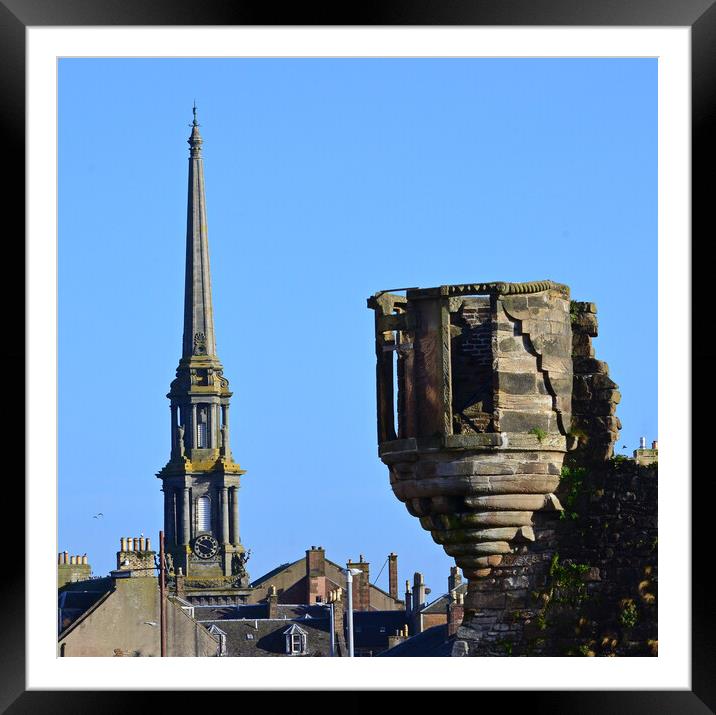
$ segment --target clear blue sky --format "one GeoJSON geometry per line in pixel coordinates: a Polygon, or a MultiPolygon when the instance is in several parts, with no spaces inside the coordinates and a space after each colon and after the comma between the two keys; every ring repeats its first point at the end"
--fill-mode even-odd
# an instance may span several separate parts
{"type": "MultiPolygon", "coordinates": [[[[601,334],[594,344],[624,396],[617,412],[625,426],[617,446],[630,454],[641,436],[657,439],[657,60],[648,59],[62,59],[59,68],[59,549],[88,554],[96,575],[112,569],[120,536],[156,535],[162,526],[161,482],[154,475],[168,460],[170,431],[167,392],[181,353],[189,121],[195,97],[202,127],[218,354],[232,386],[232,448],[246,472],[241,489],[242,542],[253,551],[248,566],[252,578],[301,556],[310,545],[325,545],[329,559],[340,563],[364,553],[374,580],[390,551],[398,553],[400,583],[421,570],[434,597],[445,591],[450,560],[390,492],[388,471],[376,455],[373,319],[364,299],[380,289],[493,280],[520,281],[549,278],[570,285],[573,298],[597,303],[601,334]]],[[[387,588],[387,567],[377,585],[387,588]]]]}

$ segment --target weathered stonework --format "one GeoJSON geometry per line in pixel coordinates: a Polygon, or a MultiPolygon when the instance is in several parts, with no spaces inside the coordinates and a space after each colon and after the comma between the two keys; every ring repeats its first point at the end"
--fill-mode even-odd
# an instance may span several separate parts
{"type": "Polygon", "coordinates": [[[572,426],[571,431],[575,450],[574,461],[586,464],[598,464],[611,457],[622,424],[616,414],[616,407],[621,399],[617,384],[610,379],[607,363],[596,359],[591,339],[598,335],[597,310],[595,304],[588,302],[571,302],[572,346],[574,373],[574,386],[572,404],[572,426]]]}
{"type": "Polygon", "coordinates": [[[570,302],[568,288],[546,281],[528,284],[486,284],[407,291],[406,297],[380,292],[368,300],[376,315],[377,392],[379,455],[388,466],[393,492],[461,568],[468,580],[463,621],[453,637],[453,656],[558,655],[654,655],[656,647],[656,482],[634,464],[609,461],[621,426],[615,412],[620,396],[604,362],[596,360],[590,338],[597,335],[596,307],[591,303],[570,302]],[[397,386],[393,384],[393,354],[397,354],[397,386]],[[615,543],[624,547],[614,568],[615,543]],[[397,425],[393,411],[393,395],[397,387],[397,425]],[[633,620],[641,618],[638,634],[633,620]]]}
{"type": "Polygon", "coordinates": [[[182,585],[187,591],[213,589],[228,591],[235,589],[247,592],[250,580],[246,567],[248,554],[240,540],[239,507],[240,478],[245,472],[233,458],[230,442],[230,400],[232,393],[217,354],[211,286],[205,189],[201,137],[195,109],[191,135],[188,141],[190,147],[188,190],[183,339],[181,357],[167,397],[170,401],[170,459],[157,475],[161,479],[164,496],[164,532],[171,587],[175,584],[174,576],[180,569],[184,578],[182,585]]]}
{"type": "Polygon", "coordinates": [[[395,494],[462,569],[469,582],[464,605],[466,615],[485,607],[502,608],[507,600],[504,592],[485,597],[484,586],[493,569],[541,538],[535,531],[535,512],[557,512],[562,508],[554,492],[558,485],[570,424],[572,381],[571,338],[568,288],[548,281],[529,284],[501,283],[408,290],[406,297],[381,292],[368,300],[376,315],[376,341],[378,389],[379,454],[390,469],[390,481],[395,494]],[[393,414],[393,351],[397,354],[398,425],[393,414]]]}

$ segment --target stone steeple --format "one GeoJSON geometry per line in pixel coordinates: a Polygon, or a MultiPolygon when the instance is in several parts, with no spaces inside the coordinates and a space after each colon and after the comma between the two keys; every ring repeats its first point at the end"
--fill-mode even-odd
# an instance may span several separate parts
{"type": "Polygon", "coordinates": [[[156,475],[162,480],[165,499],[165,542],[175,568],[182,567],[183,575],[208,581],[215,577],[226,587],[226,578],[237,577],[235,586],[246,585],[248,578],[244,565],[244,548],[241,544],[239,530],[238,490],[242,468],[234,462],[230,446],[229,411],[231,393],[216,351],[212,299],[201,135],[194,105],[189,162],[183,342],[182,353],[169,393],[171,421],[171,447],[169,463],[156,475]]]}
{"type": "Polygon", "coordinates": [[[188,193],[184,325],[182,358],[189,358],[195,354],[216,355],[211,285],[203,162],[201,151],[203,141],[199,131],[195,104],[191,135],[188,141],[190,149],[188,180],[188,193]]]}

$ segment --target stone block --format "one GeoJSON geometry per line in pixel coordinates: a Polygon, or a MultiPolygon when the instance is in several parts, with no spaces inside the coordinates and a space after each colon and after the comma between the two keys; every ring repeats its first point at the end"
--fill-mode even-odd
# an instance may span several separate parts
{"type": "Polygon", "coordinates": [[[526,312],[528,308],[528,296],[503,296],[500,301],[503,308],[514,314],[514,312],[526,312]]]}
{"type": "Polygon", "coordinates": [[[515,394],[511,394],[500,391],[495,394],[495,406],[504,410],[533,411],[537,411],[550,412],[552,408],[552,396],[548,394],[544,395],[534,394],[525,395],[515,394]]]}
{"type": "MultiPolygon", "coordinates": [[[[510,544],[506,542],[479,542],[481,543],[457,544],[452,544],[444,545],[444,549],[447,554],[454,557],[466,557],[484,556],[494,554],[500,554],[509,553],[511,550],[510,544]]],[[[458,559],[458,565],[460,565],[460,560],[458,559]]],[[[469,561],[466,565],[470,566],[469,561]]]]}
{"type": "Polygon", "coordinates": [[[503,355],[501,354],[497,356],[494,367],[495,371],[501,374],[508,373],[527,373],[535,371],[536,367],[536,357],[527,352],[514,351],[503,355]]]}
{"type": "Polygon", "coordinates": [[[573,331],[577,332],[581,332],[591,337],[596,337],[598,334],[598,322],[595,314],[587,313],[582,313],[572,318],[571,322],[573,331]]]}
{"type": "Polygon", "coordinates": [[[552,419],[550,413],[501,410],[499,412],[499,425],[501,431],[512,432],[530,433],[532,429],[539,429],[546,432],[550,431],[552,419]]]}
{"type": "Polygon", "coordinates": [[[572,338],[572,353],[573,357],[579,357],[594,358],[595,352],[590,339],[586,334],[573,333],[572,338]]]}
{"type": "Polygon", "coordinates": [[[606,362],[592,358],[575,357],[573,361],[573,368],[576,373],[585,374],[609,374],[608,365],[606,362]]]}
{"type": "Polygon", "coordinates": [[[571,375],[566,375],[558,373],[553,375],[549,373],[547,380],[555,394],[562,395],[571,395],[573,387],[574,381],[571,375]]]}
{"type": "Polygon", "coordinates": [[[532,342],[534,347],[537,352],[546,355],[563,358],[567,360],[571,360],[572,352],[572,345],[571,340],[568,336],[554,335],[541,335],[543,336],[533,337],[532,342]]]}
{"type": "Polygon", "coordinates": [[[518,337],[508,337],[500,340],[498,344],[498,348],[499,352],[505,352],[524,351],[524,347],[522,342],[522,338],[518,337]]]}
{"type": "Polygon", "coordinates": [[[507,511],[516,510],[529,510],[533,511],[543,508],[545,501],[544,495],[540,494],[504,494],[500,495],[478,496],[466,496],[464,499],[466,505],[471,508],[490,511],[493,510],[507,511]]]}
{"type": "Polygon", "coordinates": [[[506,595],[503,593],[470,593],[468,592],[465,597],[465,607],[477,610],[490,609],[504,609],[506,602],[506,595]]]}
{"type": "Polygon", "coordinates": [[[527,303],[528,307],[533,308],[542,308],[549,307],[551,304],[549,300],[547,295],[541,293],[539,294],[533,294],[527,296],[527,303]]]}
{"type": "Polygon", "coordinates": [[[496,372],[497,386],[500,392],[512,394],[534,394],[536,391],[536,376],[534,372],[496,372]]]}
{"type": "Polygon", "coordinates": [[[572,374],[573,366],[573,362],[571,357],[563,357],[547,354],[543,354],[541,358],[541,369],[550,373],[550,377],[554,373],[564,373],[570,375],[572,374]]]}

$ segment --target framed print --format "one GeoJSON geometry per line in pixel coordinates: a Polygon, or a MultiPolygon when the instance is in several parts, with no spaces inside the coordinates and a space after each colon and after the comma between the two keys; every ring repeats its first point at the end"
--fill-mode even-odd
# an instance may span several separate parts
{"type": "MultiPolygon", "coordinates": [[[[705,418],[691,420],[691,382],[708,395],[711,343],[703,338],[688,355],[706,282],[691,279],[689,232],[705,231],[711,181],[715,11],[708,1],[658,9],[627,2],[610,8],[491,3],[358,11],[354,18],[289,14],[278,26],[249,5],[62,6],[4,1],[1,7],[7,161],[27,168],[27,355],[12,338],[4,357],[10,372],[25,358],[27,390],[24,574],[13,568],[4,586],[9,618],[3,675],[8,713],[130,707],[149,690],[346,690],[360,699],[380,690],[467,690],[563,712],[604,710],[705,712],[714,706],[710,611],[695,576],[705,563],[707,487],[690,463],[703,450],[705,418]],[[644,433],[662,444],[662,479],[658,509],[658,568],[625,562],[624,574],[641,580],[642,604],[620,598],[618,620],[631,635],[659,582],[658,635],[628,651],[573,637],[561,650],[517,647],[503,621],[490,634],[492,650],[472,646],[467,626],[494,606],[473,587],[458,635],[468,658],[320,661],[292,658],[226,660],[66,658],[57,648],[56,560],[75,531],[104,550],[107,528],[138,531],[163,519],[162,563],[174,589],[195,588],[190,614],[224,603],[199,599],[200,581],[221,578],[240,591],[261,573],[268,604],[285,544],[305,551],[307,584],[323,550],[308,534],[330,533],[325,560],[347,558],[348,582],[377,572],[386,582],[373,595],[400,602],[395,551],[416,580],[405,587],[422,607],[427,602],[422,575],[436,592],[454,557],[470,584],[503,577],[511,599],[521,588],[514,619],[540,625],[526,605],[545,584],[512,571],[504,541],[535,542],[531,513],[550,503],[569,520],[579,516],[568,491],[560,504],[550,483],[503,506],[504,492],[469,494],[470,530],[452,525],[456,481],[444,495],[410,474],[411,462],[447,480],[452,450],[519,449],[563,487],[582,478],[541,454],[580,444],[572,383],[560,394],[560,365],[573,361],[573,342],[561,363],[557,314],[594,337],[592,296],[597,285],[605,336],[612,331],[611,375],[622,390],[642,390],[619,407],[605,367],[588,391],[606,402],[593,417],[612,434],[609,450],[622,451],[644,433]],[[490,343],[495,392],[483,395],[464,380],[458,351],[473,366],[490,343]],[[197,247],[193,258],[175,240],[187,199],[197,247]],[[483,307],[504,340],[478,342],[483,307]],[[537,379],[510,352],[531,341],[537,379]],[[204,190],[216,231],[209,277],[204,190]],[[157,462],[155,424],[167,432],[167,467],[157,462]],[[189,195],[180,168],[189,135],[189,195]],[[228,378],[236,395],[229,443],[228,378]],[[182,343],[176,381],[165,375],[182,343]],[[167,386],[171,419],[158,416],[167,386]],[[548,301],[549,319],[537,315],[536,300],[548,301]],[[528,401],[550,412],[542,423],[528,401]],[[204,492],[221,462],[221,481],[204,492]],[[440,325],[442,344],[425,326],[440,325]],[[222,163],[222,151],[243,159],[222,163]]],[[[139,540],[123,536],[115,567],[92,555],[100,572],[142,570],[139,540]]],[[[540,561],[551,577],[583,568],[564,550],[540,561]]],[[[287,655],[306,654],[308,621],[286,635],[287,655]]],[[[657,554],[655,490],[649,526],[639,544],[657,554]]],[[[582,362],[604,359],[585,336],[582,362]]],[[[322,606],[341,599],[316,580],[322,606]]],[[[19,206],[22,181],[13,182],[7,207],[19,206]]],[[[358,584],[348,606],[370,609],[358,584]]],[[[628,493],[639,509],[652,497],[636,488],[628,493]]],[[[506,474],[504,464],[489,478],[491,490],[506,474]]]]}

